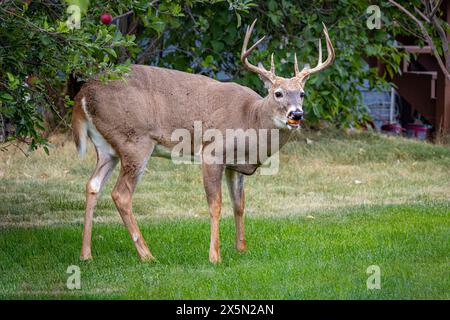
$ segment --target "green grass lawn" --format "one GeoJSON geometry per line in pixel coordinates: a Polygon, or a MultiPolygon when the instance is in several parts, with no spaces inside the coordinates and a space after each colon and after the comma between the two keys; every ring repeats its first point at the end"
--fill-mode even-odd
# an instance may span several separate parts
{"type": "Polygon", "coordinates": [[[93,232],[93,261],[83,262],[79,261],[84,201],[84,185],[93,167],[94,156],[91,148],[86,161],[77,161],[73,144],[60,137],[55,140],[55,148],[49,158],[39,151],[28,158],[12,152],[0,155],[0,298],[50,298],[227,299],[432,299],[450,299],[450,151],[449,147],[369,134],[340,134],[334,133],[308,134],[311,143],[305,143],[305,136],[282,151],[280,172],[275,176],[255,176],[246,179],[247,204],[246,225],[248,252],[241,255],[234,250],[234,224],[229,203],[225,196],[221,233],[222,262],[218,265],[208,263],[209,222],[199,169],[195,166],[176,166],[164,159],[152,159],[136,193],[134,207],[141,230],[158,262],[144,263],[139,261],[133,245],[109,197],[113,183],[109,183],[97,207],[93,232]],[[381,268],[381,290],[368,290],[366,270],[372,264],[381,268]],[[81,271],[81,290],[69,290],[66,286],[69,265],[78,265],[81,271]]]}

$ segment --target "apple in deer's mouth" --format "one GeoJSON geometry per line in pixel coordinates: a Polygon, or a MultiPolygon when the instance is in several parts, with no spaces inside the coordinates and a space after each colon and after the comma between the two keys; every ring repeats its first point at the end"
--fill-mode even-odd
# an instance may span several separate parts
{"type": "Polygon", "coordinates": [[[297,120],[289,118],[288,117],[286,125],[291,129],[295,129],[300,128],[302,121],[303,120],[297,120]]]}

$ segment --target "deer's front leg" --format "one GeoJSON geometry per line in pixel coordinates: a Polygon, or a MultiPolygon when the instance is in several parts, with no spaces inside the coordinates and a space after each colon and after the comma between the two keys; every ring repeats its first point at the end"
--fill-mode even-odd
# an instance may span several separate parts
{"type": "Polygon", "coordinates": [[[244,177],[241,173],[227,168],[225,171],[226,178],[235,219],[236,231],[236,249],[240,252],[246,251],[246,243],[244,233],[244,209],[245,205],[244,184],[243,186],[244,177]]]}
{"type": "Polygon", "coordinates": [[[208,164],[203,161],[202,167],[203,181],[207,199],[211,221],[211,238],[209,256],[209,260],[213,263],[218,263],[221,259],[220,254],[219,231],[219,227],[221,211],[221,183],[224,165],[208,164]]]}

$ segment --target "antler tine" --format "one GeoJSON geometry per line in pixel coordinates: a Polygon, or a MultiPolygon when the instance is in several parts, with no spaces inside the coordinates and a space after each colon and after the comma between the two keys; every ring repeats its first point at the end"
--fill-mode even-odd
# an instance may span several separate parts
{"type": "Polygon", "coordinates": [[[241,58],[242,62],[244,62],[243,59],[247,58],[251,53],[265,38],[265,36],[264,36],[255,43],[251,48],[247,50],[248,43],[255,24],[257,20],[258,19],[255,19],[252,24],[252,25],[247,27],[246,33],[241,53],[241,58]]]}
{"type": "Polygon", "coordinates": [[[274,53],[272,53],[271,56],[271,67],[270,71],[274,76],[275,74],[275,70],[274,57],[274,53]]]}
{"type": "Polygon", "coordinates": [[[300,74],[300,72],[298,68],[298,64],[297,55],[295,51],[294,56],[294,65],[295,77],[298,77],[300,74]]]}
{"type": "Polygon", "coordinates": [[[318,45],[319,52],[318,65],[322,64],[322,44],[321,46],[322,41],[321,38],[319,38],[318,45]]]}
{"type": "Polygon", "coordinates": [[[330,39],[327,27],[323,23],[323,29],[326,41],[327,49],[327,54],[328,54],[327,58],[324,63],[323,61],[322,63],[322,57],[321,40],[319,40],[319,60],[317,66],[311,69],[306,70],[307,74],[309,75],[313,73],[317,72],[325,68],[330,65],[333,61],[335,57],[335,52],[332,44],[330,39]]]}
{"type": "Polygon", "coordinates": [[[270,72],[264,69],[251,64],[247,58],[253,51],[265,38],[265,35],[260,39],[248,49],[247,48],[250,37],[257,19],[255,19],[251,25],[247,28],[241,52],[241,61],[247,69],[260,75],[270,80],[272,80],[275,75],[275,68],[273,60],[273,53],[272,55],[271,68],[270,72]]]}

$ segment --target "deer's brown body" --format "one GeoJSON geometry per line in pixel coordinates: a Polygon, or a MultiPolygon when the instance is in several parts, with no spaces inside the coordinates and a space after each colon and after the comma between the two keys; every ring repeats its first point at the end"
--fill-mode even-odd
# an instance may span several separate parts
{"type": "MultiPolygon", "coordinates": [[[[223,83],[206,77],[173,70],[147,66],[133,65],[128,76],[123,80],[112,81],[105,83],[93,80],[85,84],[76,97],[72,123],[75,141],[80,153],[84,153],[88,136],[95,146],[97,154],[97,165],[86,186],[86,206],[81,259],[91,259],[91,235],[93,212],[96,201],[103,187],[119,160],[121,164],[120,174],[112,193],[112,197],[119,212],[142,259],[153,259],[132,213],[132,195],[150,156],[160,154],[160,150],[170,151],[176,143],[171,138],[173,131],[179,129],[186,129],[193,135],[195,121],[200,121],[204,129],[214,128],[224,133],[226,129],[280,129],[280,147],[286,142],[292,128],[287,123],[288,114],[292,113],[292,107],[301,110],[301,99],[293,94],[303,91],[304,82],[310,68],[298,75],[296,66],[296,77],[289,79],[277,78],[274,73],[248,64],[247,57],[254,48],[246,49],[251,29],[247,33],[244,45],[242,59],[247,68],[260,74],[263,80],[271,83],[269,94],[265,99],[249,88],[233,83],[223,83]],[[282,99],[275,98],[273,94],[283,89],[286,97],[282,99]]],[[[202,173],[211,219],[211,238],[209,258],[213,262],[220,261],[219,242],[219,223],[221,207],[221,182],[224,171],[228,184],[236,221],[236,247],[240,252],[246,249],[243,218],[244,203],[243,174],[252,174],[265,159],[258,158],[258,163],[235,165],[202,163],[202,173]]],[[[326,32],[329,55],[331,43],[326,32]]],[[[269,155],[279,150],[269,150],[269,155]]]]}

